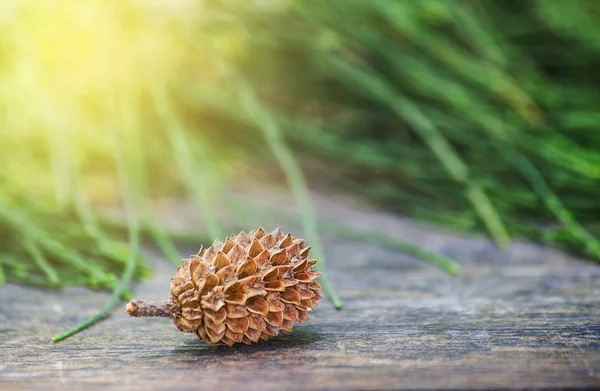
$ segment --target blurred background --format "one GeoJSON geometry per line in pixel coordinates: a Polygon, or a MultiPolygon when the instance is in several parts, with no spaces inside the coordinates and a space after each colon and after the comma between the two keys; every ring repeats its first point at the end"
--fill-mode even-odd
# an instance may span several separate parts
{"type": "MultiPolygon", "coordinates": [[[[385,0],[172,0],[66,1],[2,0],[0,8],[0,281],[55,288],[76,284],[113,291],[151,272],[137,252],[140,240],[154,242],[175,265],[181,260],[174,244],[180,240],[204,245],[233,232],[254,229],[269,216],[281,216],[278,221],[297,221],[314,246],[320,233],[337,228],[315,213],[308,188],[326,197],[338,196],[452,230],[487,235],[503,248],[520,239],[537,241],[596,261],[600,260],[600,132],[600,1],[520,0],[511,1],[385,0]],[[191,226],[169,218],[171,209],[183,205],[198,216],[191,226]]],[[[370,239],[368,231],[357,236],[370,239]]]]}

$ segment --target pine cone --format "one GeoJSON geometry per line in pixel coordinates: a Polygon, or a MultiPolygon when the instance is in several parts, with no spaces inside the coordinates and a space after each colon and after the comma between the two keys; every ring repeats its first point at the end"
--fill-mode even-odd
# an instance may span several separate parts
{"type": "Polygon", "coordinates": [[[184,259],[175,276],[171,280],[170,301],[165,303],[145,303],[137,300],[128,303],[127,310],[131,316],[169,316],[180,331],[195,333],[197,337],[209,343],[224,343],[230,346],[238,341],[249,344],[260,339],[266,340],[270,336],[292,331],[293,325],[308,319],[308,312],[312,311],[320,297],[321,285],[314,280],[322,273],[311,270],[316,261],[308,258],[310,247],[305,247],[304,239],[296,239],[289,234],[284,235],[279,228],[268,234],[261,228],[249,234],[242,232],[226,239],[225,244],[215,240],[212,246],[202,249],[189,259],[184,259]]]}

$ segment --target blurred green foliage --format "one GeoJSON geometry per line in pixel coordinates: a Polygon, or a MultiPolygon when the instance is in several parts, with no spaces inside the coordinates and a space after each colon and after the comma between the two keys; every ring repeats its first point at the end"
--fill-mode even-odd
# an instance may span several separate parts
{"type": "Polygon", "coordinates": [[[598,67],[599,63],[600,3],[593,1],[564,2],[552,0],[455,2],[433,0],[429,1],[293,1],[272,14],[256,11],[253,6],[236,8],[237,22],[247,28],[250,54],[239,70],[264,91],[264,99],[285,125],[291,143],[306,155],[314,156],[334,168],[327,181],[336,181],[352,192],[406,214],[455,229],[487,232],[501,245],[507,245],[511,237],[530,238],[600,260],[599,231],[600,137],[598,108],[600,104],[598,67]],[[274,59],[264,71],[264,58],[274,59]]]}
{"type": "MultiPolygon", "coordinates": [[[[7,281],[44,286],[86,285],[96,289],[108,289],[125,298],[129,279],[141,279],[149,273],[138,253],[138,233],[153,240],[173,263],[180,262],[172,234],[159,225],[152,199],[186,195],[196,201],[208,238],[222,237],[226,229],[241,228],[222,189],[277,166],[283,172],[302,211],[300,220],[320,259],[317,217],[313,212],[303,173],[318,187],[340,189],[403,214],[453,229],[487,233],[501,246],[508,246],[512,238],[528,238],[600,261],[599,225],[600,125],[600,2],[593,0],[448,1],[444,0],[307,0],[65,1],[4,0],[0,6],[0,261],[0,283],[7,281]],[[95,206],[122,201],[127,205],[129,245],[123,244],[123,222],[107,220],[95,206]],[[231,211],[233,224],[225,224],[215,209],[231,211]]],[[[455,263],[396,240],[381,240],[377,243],[413,253],[456,273],[455,263]]],[[[337,231],[352,237],[375,238],[342,229],[337,231]]]]}

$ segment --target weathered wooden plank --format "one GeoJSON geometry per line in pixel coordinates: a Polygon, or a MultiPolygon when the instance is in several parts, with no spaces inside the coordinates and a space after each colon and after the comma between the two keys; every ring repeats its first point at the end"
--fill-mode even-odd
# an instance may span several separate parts
{"type": "MultiPolygon", "coordinates": [[[[310,320],[296,327],[294,332],[254,346],[212,346],[201,343],[188,334],[181,334],[165,319],[129,319],[122,309],[109,319],[75,337],[53,345],[49,337],[94,313],[108,296],[73,287],[60,294],[8,285],[0,288],[0,390],[27,389],[142,390],[155,389],[213,389],[278,390],[283,389],[518,388],[600,387],[600,268],[591,263],[573,259],[561,253],[526,243],[516,243],[507,253],[497,249],[486,239],[465,237],[424,228],[406,220],[380,213],[358,212],[326,207],[337,218],[358,224],[369,224],[451,255],[462,263],[462,273],[454,279],[424,262],[375,246],[332,237],[327,238],[328,271],[344,302],[344,310],[337,311],[324,299],[310,320]]],[[[150,300],[164,300],[173,269],[149,250],[157,268],[154,278],[137,288],[138,297],[150,300]]]]}

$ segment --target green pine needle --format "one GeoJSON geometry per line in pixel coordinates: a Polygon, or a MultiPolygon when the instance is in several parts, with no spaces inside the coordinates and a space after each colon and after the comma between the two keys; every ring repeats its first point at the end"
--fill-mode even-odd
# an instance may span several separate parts
{"type": "Polygon", "coordinates": [[[122,190],[125,212],[129,230],[129,241],[130,255],[121,279],[108,300],[98,312],[73,328],[52,337],[52,342],[59,342],[84,330],[101,320],[107,317],[112,309],[119,303],[124,292],[126,292],[132,280],[136,266],[137,256],[140,250],[139,235],[139,229],[137,219],[134,213],[134,208],[132,192],[129,187],[129,183],[124,153],[117,137],[115,137],[116,164],[122,190]]]}

